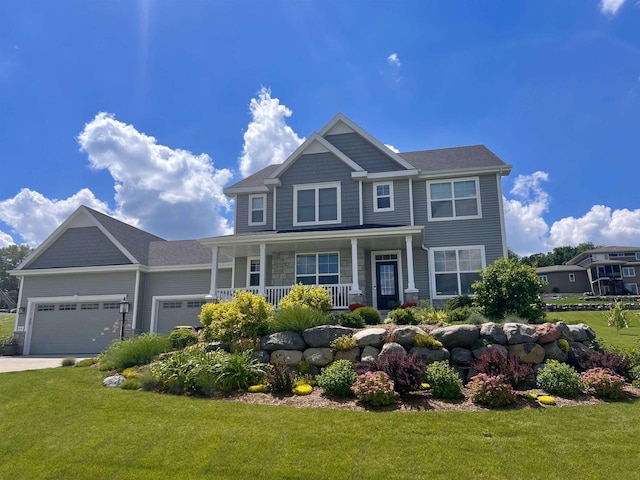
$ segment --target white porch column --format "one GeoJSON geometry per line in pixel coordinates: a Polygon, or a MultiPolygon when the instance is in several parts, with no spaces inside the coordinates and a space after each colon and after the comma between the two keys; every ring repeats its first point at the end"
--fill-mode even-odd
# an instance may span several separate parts
{"type": "Polygon", "coordinates": [[[352,238],[351,240],[352,280],[352,288],[350,293],[355,294],[360,294],[362,293],[359,287],[358,270],[358,243],[357,238],[352,238]]]}
{"type": "Polygon", "coordinates": [[[414,273],[414,262],[413,257],[412,236],[410,235],[405,235],[406,250],[408,275],[408,286],[405,292],[418,292],[415,286],[414,273]]]}
{"type": "Polygon", "coordinates": [[[218,251],[219,247],[215,246],[212,249],[212,261],[211,276],[209,296],[210,294],[215,300],[216,296],[218,263],[218,251]]]}
{"type": "Polygon", "coordinates": [[[260,255],[259,266],[260,270],[259,275],[259,294],[265,296],[265,282],[266,260],[266,244],[262,243],[260,245],[260,255]]]}

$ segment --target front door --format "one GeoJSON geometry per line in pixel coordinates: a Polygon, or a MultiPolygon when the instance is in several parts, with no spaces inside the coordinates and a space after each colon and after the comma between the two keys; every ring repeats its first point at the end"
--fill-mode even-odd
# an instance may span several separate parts
{"type": "Polygon", "coordinates": [[[399,307],[398,274],[398,264],[397,260],[376,261],[377,309],[382,310],[390,310],[399,307]]]}

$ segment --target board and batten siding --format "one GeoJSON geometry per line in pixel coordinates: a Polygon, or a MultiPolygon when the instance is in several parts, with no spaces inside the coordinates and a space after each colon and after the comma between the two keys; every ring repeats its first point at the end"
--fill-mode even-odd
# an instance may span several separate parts
{"type": "Polygon", "coordinates": [[[388,182],[393,184],[393,192],[394,210],[386,212],[374,212],[374,195],[373,183],[363,183],[363,218],[364,224],[389,225],[411,225],[409,194],[409,180],[403,179],[388,182]]]}
{"type": "MultiPolygon", "coordinates": [[[[235,211],[235,233],[241,233],[265,231],[273,229],[273,192],[271,191],[266,194],[266,203],[265,207],[266,217],[266,223],[263,225],[249,225],[249,200],[250,194],[239,194],[236,196],[235,211]]],[[[280,192],[278,191],[275,196],[278,197],[280,192]]]]}
{"type": "Polygon", "coordinates": [[[62,235],[28,266],[26,270],[50,268],[97,266],[106,265],[116,265],[131,264],[130,260],[114,245],[98,227],[81,227],[79,228],[69,228],[62,235]]]}
{"type": "Polygon", "coordinates": [[[369,172],[385,172],[405,169],[358,134],[354,132],[342,134],[328,135],[324,138],[328,141],[351,159],[365,170],[369,172]]]}

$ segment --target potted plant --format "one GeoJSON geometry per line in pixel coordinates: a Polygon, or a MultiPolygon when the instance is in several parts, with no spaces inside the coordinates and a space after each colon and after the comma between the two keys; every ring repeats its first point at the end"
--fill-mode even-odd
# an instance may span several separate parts
{"type": "Polygon", "coordinates": [[[3,356],[14,356],[20,354],[20,346],[16,340],[13,336],[9,336],[2,339],[0,339],[0,350],[3,356]]]}

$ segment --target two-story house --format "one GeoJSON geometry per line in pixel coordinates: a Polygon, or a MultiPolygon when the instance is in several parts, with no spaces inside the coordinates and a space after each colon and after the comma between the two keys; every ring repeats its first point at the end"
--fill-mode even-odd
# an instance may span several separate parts
{"type": "Polygon", "coordinates": [[[401,153],[393,152],[340,113],[318,132],[313,134],[281,164],[271,165],[224,190],[235,199],[234,235],[192,240],[168,241],[84,206],[79,208],[13,272],[21,281],[14,336],[22,343],[24,354],[95,354],[119,337],[120,303],[124,298],[130,307],[126,317],[126,331],[168,333],[175,325],[200,325],[197,316],[204,301],[230,298],[235,290],[249,290],[264,296],[275,306],[294,284],[323,285],[330,291],[335,309],[343,309],[357,301],[385,311],[401,304],[426,299],[436,303],[461,294],[472,293],[471,285],[479,276],[479,270],[507,253],[500,178],[512,169],[483,145],[401,153]]]}

